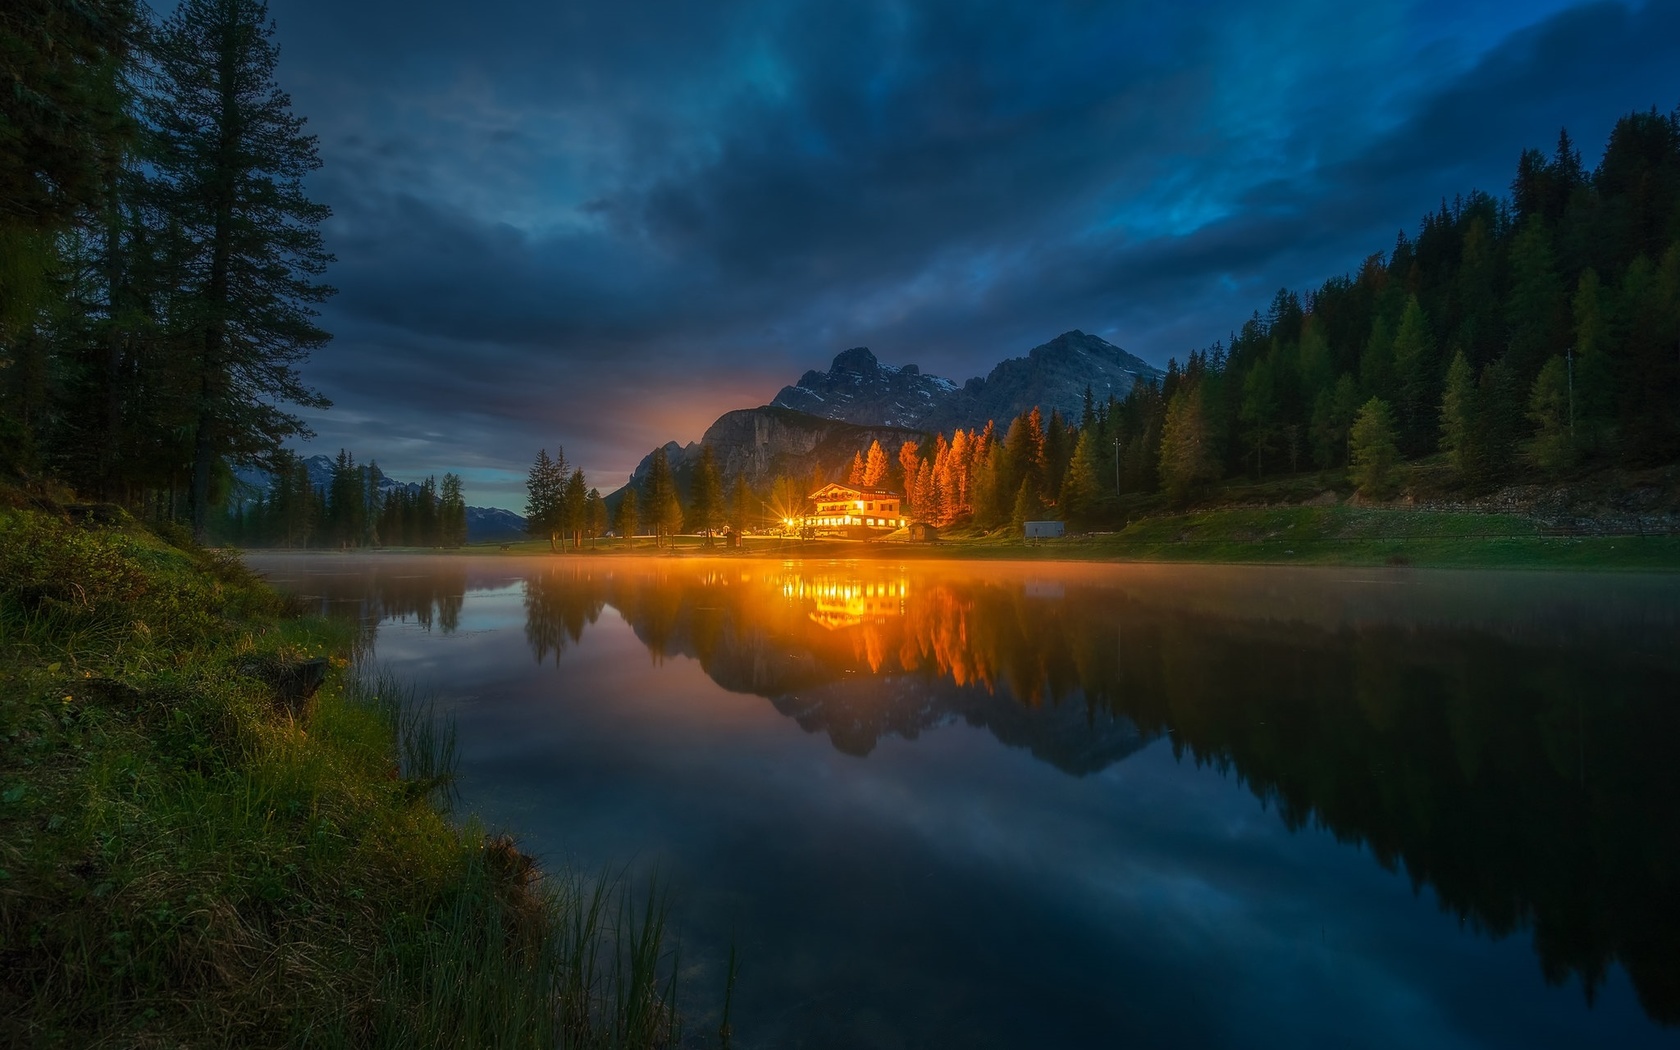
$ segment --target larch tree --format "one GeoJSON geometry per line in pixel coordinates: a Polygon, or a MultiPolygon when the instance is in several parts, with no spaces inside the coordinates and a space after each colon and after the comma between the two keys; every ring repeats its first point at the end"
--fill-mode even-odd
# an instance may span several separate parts
{"type": "Polygon", "coordinates": [[[1061,489],[1060,507],[1066,520],[1082,525],[1090,523],[1097,515],[1103,501],[1103,486],[1099,472],[1099,435],[1092,428],[1081,431],[1061,489]]]}
{"type": "Polygon", "coordinates": [[[278,56],[265,4],[259,0],[183,0],[162,26],[154,49],[158,87],[147,114],[157,129],[157,190],[178,242],[174,245],[185,280],[169,309],[192,380],[190,507],[194,533],[202,538],[208,523],[212,477],[219,460],[268,458],[286,437],[310,433],[303,420],[278,405],[323,408],[330,402],[303,382],[296,367],[331,337],[315,323],[317,308],[334,290],[317,280],[330,260],[318,229],[331,210],[305,196],[302,179],[320,166],[315,142],[273,78],[278,56]]]}
{"type": "Polygon", "coordinates": [[[1562,470],[1574,462],[1575,452],[1570,414],[1567,368],[1564,358],[1554,355],[1542,367],[1531,387],[1527,416],[1535,429],[1528,450],[1529,459],[1541,469],[1551,472],[1562,470]]]}
{"type": "Polygon", "coordinates": [[[847,484],[855,488],[863,485],[866,472],[866,465],[862,452],[856,452],[847,472],[847,484]]]}
{"type": "Polygon", "coordinates": [[[878,440],[873,440],[868,450],[864,464],[862,483],[865,487],[881,487],[886,481],[889,470],[889,458],[878,440]]]}
{"type": "Polygon", "coordinates": [[[1399,458],[1394,420],[1387,403],[1373,396],[1362,406],[1350,432],[1351,476],[1360,494],[1374,498],[1385,498],[1392,494],[1393,469],[1399,458]]]}
{"type": "Polygon", "coordinates": [[[1207,418],[1200,384],[1179,388],[1169,403],[1162,433],[1159,470],[1164,488],[1174,503],[1182,503],[1201,485],[1216,480],[1220,473],[1207,418]]]}
{"type": "Polygon", "coordinates": [[[1476,385],[1468,361],[1461,350],[1455,354],[1447,371],[1446,382],[1440,407],[1440,446],[1446,453],[1450,465],[1460,474],[1467,473],[1473,461],[1474,426],[1476,414],[1476,385]]]}

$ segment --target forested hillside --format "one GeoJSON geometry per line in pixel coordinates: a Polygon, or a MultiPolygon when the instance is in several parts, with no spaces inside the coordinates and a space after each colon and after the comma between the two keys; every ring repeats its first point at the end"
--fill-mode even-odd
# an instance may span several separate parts
{"type": "Polygon", "coordinates": [[[893,451],[892,483],[904,486],[915,517],[941,524],[970,518],[986,528],[1050,508],[1073,522],[1101,522],[1116,515],[1120,496],[1161,492],[1183,504],[1221,480],[1344,467],[1364,495],[1381,499],[1397,493],[1396,465],[1443,454],[1452,481],[1467,491],[1598,466],[1635,468],[1673,462],[1680,454],[1680,116],[1652,111],[1629,114],[1616,124],[1597,168],[1588,170],[1565,132],[1550,156],[1533,149],[1521,156],[1508,198],[1471,191],[1425,216],[1417,232],[1308,293],[1284,290],[1229,338],[1172,362],[1160,384],[1139,383],[1124,399],[1087,407],[1079,421],[1034,413],[893,451]]]}

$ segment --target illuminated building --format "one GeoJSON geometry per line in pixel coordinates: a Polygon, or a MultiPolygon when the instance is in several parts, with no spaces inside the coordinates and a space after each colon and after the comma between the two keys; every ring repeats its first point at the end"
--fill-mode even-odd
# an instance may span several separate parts
{"type": "Polygon", "coordinates": [[[890,490],[831,483],[810,494],[809,499],[816,509],[807,521],[813,533],[820,536],[842,536],[852,538],[867,538],[884,535],[905,526],[906,521],[902,515],[902,494],[890,490]]]}

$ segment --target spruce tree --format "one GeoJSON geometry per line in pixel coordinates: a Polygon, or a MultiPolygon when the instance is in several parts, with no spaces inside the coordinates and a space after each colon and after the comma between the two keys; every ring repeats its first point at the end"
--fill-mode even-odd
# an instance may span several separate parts
{"type": "Polygon", "coordinates": [[[318,227],[331,211],[304,195],[303,177],[320,166],[315,142],[273,78],[278,57],[265,4],[259,0],[183,0],[163,25],[155,47],[158,93],[149,106],[159,145],[154,161],[162,204],[178,239],[174,247],[186,280],[169,312],[179,331],[191,386],[192,465],[190,499],[194,532],[201,536],[208,518],[212,475],[218,459],[269,456],[285,437],[309,433],[303,421],[278,405],[323,408],[330,402],[303,383],[296,367],[331,337],[313,321],[332,289],[317,280],[329,261],[318,227]]]}

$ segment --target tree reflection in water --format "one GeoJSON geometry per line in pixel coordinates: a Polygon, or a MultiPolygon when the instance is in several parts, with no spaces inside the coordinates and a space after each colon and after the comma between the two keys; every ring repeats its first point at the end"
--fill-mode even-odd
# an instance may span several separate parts
{"type": "Polygon", "coordinates": [[[1374,574],[1173,568],[830,565],[816,568],[747,561],[465,562],[429,558],[425,567],[376,559],[292,586],[368,625],[389,616],[452,631],[466,589],[523,587],[529,649],[539,662],[561,659],[608,605],[620,612],[655,661],[690,656],[723,689],[766,697],[777,710],[849,755],[868,755],[886,735],[907,739],[957,718],[1072,775],[1093,774],[1164,735],[1177,757],[1233,775],[1293,829],[1320,826],[1436,894],[1444,909],[1495,938],[1528,928],[1545,976],[1554,983],[1578,976],[1590,1000],[1614,961],[1624,965],[1647,1013],[1662,1024],[1680,1023],[1680,709],[1680,606],[1673,581],[1564,579],[1539,575],[1374,574]]]}
{"type": "Polygon", "coordinates": [[[1519,613],[1482,626],[1456,622],[1449,595],[1436,608],[1365,610],[1334,595],[1319,603],[1266,595],[958,576],[947,569],[774,567],[668,563],[647,571],[544,571],[527,582],[528,635],[539,660],[577,637],[605,604],[618,609],[656,660],[690,655],[722,688],[761,696],[845,753],[866,756],[886,734],[907,739],[957,717],[1076,776],[1099,770],[1165,734],[1177,756],[1233,774],[1293,829],[1319,825],[1437,894],[1443,908],[1495,938],[1529,928],[1548,981],[1579,977],[1590,1000],[1613,960],[1624,964],[1650,1017],[1680,1023],[1680,766],[1672,758],[1680,733],[1680,660],[1673,647],[1673,609],[1633,607],[1616,622],[1597,622],[1566,606],[1553,624],[1519,613]]]}

